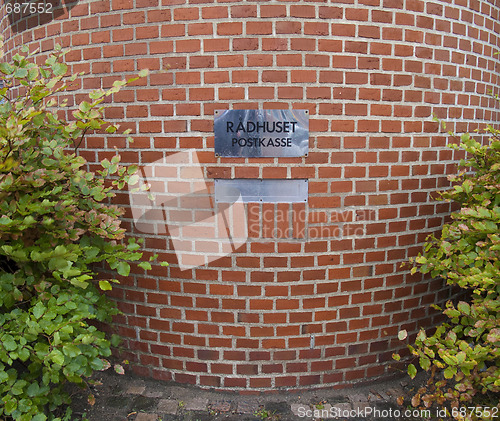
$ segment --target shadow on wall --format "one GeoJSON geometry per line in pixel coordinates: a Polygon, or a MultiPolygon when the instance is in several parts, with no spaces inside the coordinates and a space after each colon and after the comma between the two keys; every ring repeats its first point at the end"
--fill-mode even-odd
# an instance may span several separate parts
{"type": "Polygon", "coordinates": [[[66,14],[79,3],[79,0],[2,0],[8,15],[9,24],[13,33],[18,33],[26,30],[25,25],[17,25],[19,21],[24,20],[30,28],[46,24],[66,14]]]}

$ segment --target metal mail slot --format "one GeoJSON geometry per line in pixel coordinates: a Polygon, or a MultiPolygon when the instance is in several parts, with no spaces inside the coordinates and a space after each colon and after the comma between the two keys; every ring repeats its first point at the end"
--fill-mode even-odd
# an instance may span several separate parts
{"type": "Polygon", "coordinates": [[[227,157],[298,157],[307,156],[309,147],[309,114],[307,110],[226,110],[224,111],[215,111],[214,122],[214,139],[216,156],[227,157]]]}
{"type": "Polygon", "coordinates": [[[219,203],[233,203],[239,201],[246,202],[279,203],[290,203],[307,202],[308,194],[308,180],[302,179],[215,179],[215,201],[219,203]]]}

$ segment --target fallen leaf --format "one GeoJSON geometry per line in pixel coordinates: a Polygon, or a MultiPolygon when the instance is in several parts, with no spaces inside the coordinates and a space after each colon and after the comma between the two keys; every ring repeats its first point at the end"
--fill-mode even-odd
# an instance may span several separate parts
{"type": "Polygon", "coordinates": [[[117,364],[115,364],[114,367],[114,369],[117,374],[124,375],[125,373],[124,369],[121,365],[117,364]]]}

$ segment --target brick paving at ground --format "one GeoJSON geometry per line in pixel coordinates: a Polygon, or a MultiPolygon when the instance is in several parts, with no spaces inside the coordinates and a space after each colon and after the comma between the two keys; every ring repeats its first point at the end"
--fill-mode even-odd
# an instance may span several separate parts
{"type": "MultiPolygon", "coordinates": [[[[366,414],[367,409],[383,411],[387,414],[394,414],[396,410],[404,411],[406,407],[398,406],[397,398],[404,397],[407,405],[411,390],[416,390],[415,386],[410,387],[404,379],[398,379],[365,386],[339,390],[327,389],[305,391],[279,390],[250,396],[243,393],[200,389],[171,383],[139,378],[130,375],[120,376],[113,373],[100,373],[99,381],[103,384],[92,389],[97,403],[92,407],[82,399],[76,399],[74,406],[75,415],[80,416],[85,413],[88,421],[203,421],[216,420],[253,421],[257,420],[278,421],[290,421],[334,418],[330,414],[345,414],[347,410],[353,415],[366,414]]],[[[381,419],[369,414],[365,417],[353,416],[336,418],[344,420],[372,420],[381,419]]],[[[386,420],[415,420],[419,418],[410,418],[387,416],[386,420]]]]}

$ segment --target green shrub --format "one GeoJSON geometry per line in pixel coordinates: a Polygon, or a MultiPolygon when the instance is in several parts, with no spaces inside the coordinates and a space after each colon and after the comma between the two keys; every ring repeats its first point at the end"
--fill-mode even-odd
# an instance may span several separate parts
{"type": "MultiPolygon", "coordinates": [[[[448,403],[453,409],[453,415],[459,416],[458,408],[476,405],[484,401],[486,406],[497,405],[500,388],[500,231],[500,131],[489,126],[486,130],[489,140],[488,145],[481,145],[468,134],[462,135],[460,145],[452,145],[456,149],[464,149],[467,153],[467,159],[460,162],[463,172],[450,178],[454,184],[452,189],[441,194],[442,200],[458,202],[462,209],[452,214],[452,221],[444,226],[440,237],[431,236],[426,243],[423,252],[415,260],[413,270],[445,279],[448,284],[458,286],[464,290],[462,301],[455,304],[448,302],[443,312],[448,318],[430,337],[421,329],[409,351],[419,358],[419,366],[432,374],[427,387],[422,388],[414,398],[413,403],[429,406],[433,403],[441,404],[448,403]]],[[[466,411],[466,419],[482,418],[488,420],[491,414],[466,411]]],[[[409,365],[408,372],[413,378],[417,371],[415,365],[409,365]]],[[[406,332],[400,332],[400,338],[405,339],[406,332]]]]}
{"type": "MultiPolygon", "coordinates": [[[[63,62],[63,53],[59,48],[48,57],[43,65],[37,65],[26,49],[14,56],[11,63],[1,62],[0,70],[4,85],[0,93],[0,255],[0,420],[48,420],[70,419],[71,411],[65,406],[71,401],[63,386],[68,382],[84,385],[94,370],[103,370],[110,366],[111,344],[116,338],[109,339],[91,323],[108,321],[118,312],[115,306],[100,290],[110,290],[114,280],[100,274],[99,280],[93,268],[104,263],[120,275],[129,275],[130,261],[140,260],[139,244],[132,240],[124,241],[124,230],[120,228],[119,209],[106,203],[113,195],[112,189],[120,189],[137,179],[136,166],[122,167],[119,155],[102,162],[102,169],[96,173],[86,171],[86,160],[77,154],[77,148],[87,131],[98,130],[113,134],[118,128],[102,120],[103,101],[128,82],[118,80],[109,91],[96,91],[90,94],[90,102],[81,102],[73,113],[74,120],[66,121],[57,114],[65,104],[58,103],[57,95],[80,75],[66,76],[68,68],[63,62]]],[[[138,264],[145,269],[152,267],[148,261],[138,264]]]]}

